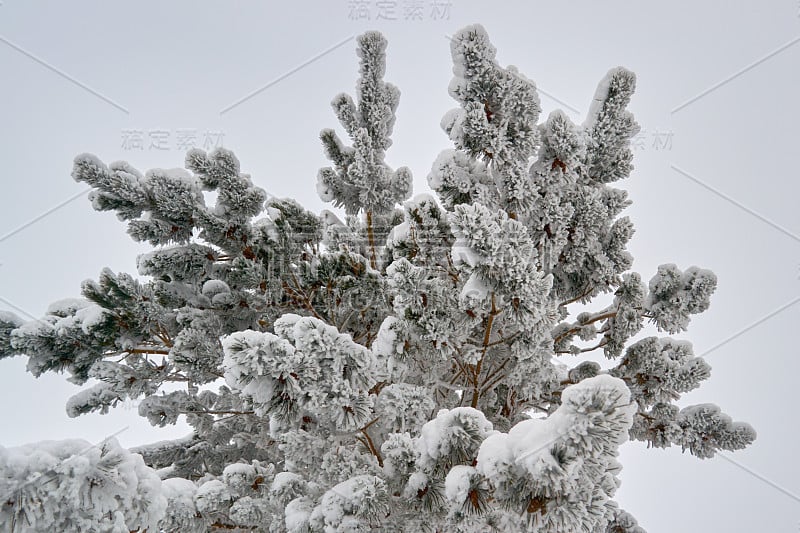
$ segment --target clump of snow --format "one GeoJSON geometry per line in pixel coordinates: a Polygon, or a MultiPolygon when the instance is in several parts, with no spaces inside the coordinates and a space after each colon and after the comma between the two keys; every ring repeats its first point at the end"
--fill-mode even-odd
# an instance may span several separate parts
{"type": "Polygon", "coordinates": [[[323,495],[318,506],[313,511],[311,517],[312,527],[318,527],[327,531],[348,531],[348,527],[342,527],[349,517],[364,518],[367,523],[384,518],[388,507],[386,488],[384,481],[379,477],[368,475],[359,475],[341,482],[330,489],[323,495]]]}
{"type": "Polygon", "coordinates": [[[273,327],[276,335],[287,339],[293,342],[296,340],[294,333],[295,326],[303,317],[294,313],[285,313],[273,323],[273,327]]]}
{"type": "Polygon", "coordinates": [[[562,394],[562,405],[546,419],[528,419],[517,424],[505,435],[495,435],[484,440],[478,454],[476,467],[481,474],[490,479],[502,479],[505,467],[513,463],[522,467],[535,477],[540,477],[544,471],[552,467],[559,468],[559,462],[551,453],[555,444],[589,448],[581,452],[595,454],[609,446],[608,453],[626,441],[636,407],[630,404],[630,392],[623,380],[606,375],[600,375],[567,387],[562,394]]]}
{"type": "Polygon", "coordinates": [[[10,531],[23,519],[31,531],[128,531],[155,528],[166,512],[167,500],[162,490],[162,483],[155,471],[146,466],[140,455],[131,453],[120,446],[114,438],[96,445],[77,439],[57,441],[46,441],[13,448],[0,448],[0,492],[9,501],[0,507],[0,530],[10,531]]]}
{"type": "Polygon", "coordinates": [[[253,222],[254,229],[260,230],[267,238],[274,241],[278,240],[279,235],[276,226],[272,220],[266,217],[257,220],[253,222]]]}
{"type": "Polygon", "coordinates": [[[590,104],[589,110],[586,116],[587,117],[583,124],[583,128],[587,130],[591,130],[595,124],[598,118],[604,104],[607,99],[611,80],[616,70],[620,68],[619,66],[615,69],[611,69],[599,82],[592,100],[590,104]]]}
{"type": "Polygon", "coordinates": [[[216,279],[212,279],[205,282],[202,287],[202,294],[207,297],[212,298],[217,294],[230,293],[230,287],[224,281],[216,279]]]}
{"type": "Polygon", "coordinates": [[[467,302],[471,302],[476,300],[480,301],[485,299],[489,293],[490,290],[480,274],[474,271],[464,285],[460,294],[460,299],[467,302]]]}
{"type": "Polygon", "coordinates": [[[465,238],[458,238],[454,243],[451,251],[453,260],[453,264],[457,266],[462,264],[466,264],[472,267],[474,267],[482,263],[483,259],[471,248],[467,239],[465,238]]]}
{"type": "Polygon", "coordinates": [[[162,489],[167,501],[167,514],[164,521],[159,524],[163,531],[200,532],[206,530],[204,520],[198,514],[194,501],[197,486],[189,480],[182,478],[170,478],[162,481],[162,489]]]}
{"type": "Polygon", "coordinates": [[[194,497],[195,504],[199,512],[208,515],[225,510],[230,506],[232,500],[232,496],[227,486],[221,480],[211,480],[202,484],[197,490],[194,497]]]}
{"type": "Polygon", "coordinates": [[[93,304],[79,310],[75,314],[75,319],[80,322],[82,331],[86,334],[89,334],[91,330],[102,323],[108,316],[111,313],[98,305],[93,304]]]}
{"type": "Polygon", "coordinates": [[[288,499],[287,495],[293,497],[300,494],[301,490],[305,487],[305,481],[300,475],[287,471],[276,474],[269,491],[271,497],[278,499],[288,499]]]}
{"type": "Polygon", "coordinates": [[[476,472],[475,468],[467,465],[455,465],[447,475],[445,481],[445,495],[447,499],[454,503],[459,504],[466,500],[471,486],[471,478],[476,472]]]}
{"type": "Polygon", "coordinates": [[[289,533],[304,533],[308,531],[308,526],[313,506],[308,498],[303,497],[294,499],[287,504],[285,508],[285,525],[289,533]]]}
{"type": "Polygon", "coordinates": [[[417,449],[419,453],[417,464],[424,469],[432,468],[438,460],[450,455],[456,447],[463,448],[464,442],[460,442],[463,437],[473,434],[480,442],[493,432],[492,424],[481,411],[468,407],[459,407],[451,410],[445,409],[440,410],[435,418],[423,425],[417,443],[417,449]]]}
{"type": "Polygon", "coordinates": [[[371,349],[376,356],[387,357],[393,355],[401,354],[403,350],[403,343],[397,343],[397,327],[400,321],[396,316],[387,316],[381,324],[378,334],[372,344],[371,349]]]}
{"type": "Polygon", "coordinates": [[[46,314],[64,317],[72,315],[77,311],[92,304],[87,300],[79,298],[63,298],[65,299],[57,300],[49,305],[46,310],[46,314]]]}
{"type": "Polygon", "coordinates": [[[101,412],[104,414],[108,412],[108,406],[113,403],[121,399],[120,394],[114,390],[110,383],[100,382],[86,389],[80,391],[69,398],[66,404],[66,410],[67,414],[70,418],[74,418],[89,411],[94,410],[99,406],[103,406],[101,412]]]}
{"type": "Polygon", "coordinates": [[[387,246],[392,247],[396,247],[396,246],[409,238],[410,224],[408,220],[406,220],[391,229],[387,237],[387,246]]]}
{"type": "Polygon", "coordinates": [[[431,205],[437,205],[436,199],[432,195],[428,193],[419,193],[409,200],[402,203],[405,209],[409,211],[413,210],[421,206],[426,204],[431,205]]]}
{"type": "Polygon", "coordinates": [[[165,495],[170,502],[180,502],[188,507],[194,508],[193,500],[197,487],[190,480],[182,478],[170,478],[162,481],[162,487],[165,495]]]}

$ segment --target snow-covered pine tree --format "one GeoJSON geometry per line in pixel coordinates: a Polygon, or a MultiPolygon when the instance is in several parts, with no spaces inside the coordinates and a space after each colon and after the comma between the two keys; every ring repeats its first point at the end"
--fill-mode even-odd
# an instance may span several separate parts
{"type": "Polygon", "coordinates": [[[441,123],[456,148],[440,153],[427,179],[439,199],[423,194],[410,199],[411,174],[385,164],[400,91],[384,81],[386,40],[377,32],[366,33],[357,41],[361,66],[355,99],[341,94],[331,102],[352,147],[327,128],[320,136],[332,166],[318,172],[319,196],[346,210],[344,223],[328,210],[317,216],[291,200],[267,199],[228,150],[189,151],[185,169],[138,171],[123,161],[106,165],[92,155],[77,156],[72,177],[92,187],[92,206],[127,221],[130,235],[155,247],[137,260],[138,276],[103,270],[97,280],[83,283],[82,298],[54,303],[41,320],[25,322],[10,313],[0,313],[0,357],[27,355],[29,372],[66,371],[74,384],[92,384],[67,402],[69,416],[103,411],[127,399],[140,399],[140,414],[159,427],[185,416],[194,431],[184,438],[122,451],[113,441],[83,455],[74,441],[0,450],[3,495],[0,525],[5,530],[213,531],[234,529],[277,532],[338,531],[497,531],[635,533],[644,531],[612,499],[619,482],[618,448],[630,437],[657,447],[678,446],[701,458],[750,445],[756,435],[749,425],[732,421],[713,404],[677,408],[675,401],[709,377],[710,368],[686,341],[640,334],[648,321],[661,333],[684,332],[692,315],[706,310],[717,280],[709,270],[663,265],[646,285],[632,267],[626,244],[634,230],[629,218],[618,216],[629,203],[625,192],[609,185],[632,172],[630,140],[639,128],[627,108],[636,80],[631,72],[616,67],[600,82],[586,122],[579,126],[557,111],[540,123],[536,85],[511,67],[500,67],[484,28],[471,25],[452,38],[453,73],[450,94],[459,104],[441,123]],[[579,355],[601,349],[609,362],[604,367],[579,355]],[[591,301],[603,294],[614,295],[610,305],[592,310],[591,301]],[[216,204],[206,206],[203,191],[216,192],[216,204]]]}

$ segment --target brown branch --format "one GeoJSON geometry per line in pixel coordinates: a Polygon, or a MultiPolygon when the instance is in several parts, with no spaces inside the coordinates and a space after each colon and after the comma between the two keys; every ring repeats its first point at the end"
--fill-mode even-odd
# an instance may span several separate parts
{"type": "Polygon", "coordinates": [[[341,322],[337,323],[335,319],[335,314],[329,312],[329,315],[331,318],[332,325],[338,329],[336,330],[342,331],[356,312],[356,310],[354,309],[349,312],[347,316],[343,318],[341,322]]]}
{"type": "Polygon", "coordinates": [[[455,385],[455,384],[460,376],[465,374],[465,370],[464,370],[463,366],[454,374],[449,383],[449,385],[455,385]]]}
{"type": "Polygon", "coordinates": [[[169,333],[163,325],[159,324],[160,334],[161,332],[161,337],[163,341],[166,346],[171,347],[173,346],[173,342],[171,337],[169,333]]]}
{"type": "Polygon", "coordinates": [[[251,415],[256,413],[253,411],[237,411],[215,410],[200,410],[196,411],[179,411],[180,414],[201,414],[224,415],[251,415]]]}
{"type": "Polygon", "coordinates": [[[512,412],[514,400],[517,392],[510,388],[507,393],[506,398],[503,405],[499,411],[502,416],[508,418],[512,412]]]}
{"type": "MultiPolygon", "coordinates": [[[[366,331],[366,338],[365,343],[364,345],[368,347],[371,346],[374,340],[376,335],[373,331],[373,330],[368,328],[366,331]]],[[[363,318],[363,314],[362,312],[362,316],[363,318]]]]}
{"type": "Polygon", "coordinates": [[[450,385],[454,385],[460,375],[467,375],[469,372],[465,364],[459,359],[454,354],[453,359],[459,370],[450,380],[450,385]]]}
{"type": "Polygon", "coordinates": [[[458,284],[459,276],[454,264],[452,260],[452,255],[449,249],[446,255],[448,263],[448,268],[446,270],[449,277],[453,280],[454,286],[458,284]]]}
{"type": "Polygon", "coordinates": [[[218,520],[208,526],[212,529],[224,529],[228,530],[241,529],[246,529],[253,530],[258,528],[260,526],[242,526],[224,523],[218,520]]]}
{"type": "MultiPolygon", "coordinates": [[[[609,338],[607,336],[595,346],[581,349],[577,353],[583,353],[595,350],[604,346],[609,342],[609,338]]],[[[570,354],[574,353],[568,350],[566,351],[557,351],[554,353],[561,354],[570,354]]]]}
{"type": "Polygon", "coordinates": [[[512,334],[511,336],[499,339],[499,340],[490,343],[486,346],[489,347],[495,346],[497,345],[506,343],[511,341],[522,333],[522,331],[521,330],[512,334]]]}
{"type": "Polygon", "coordinates": [[[473,383],[473,394],[471,404],[471,408],[477,408],[478,402],[480,395],[480,381],[479,379],[483,362],[489,346],[494,319],[501,311],[496,308],[495,301],[495,296],[492,292],[491,299],[491,309],[487,319],[487,323],[484,335],[482,352],[475,369],[473,383]]]}
{"type": "Polygon", "coordinates": [[[363,428],[361,428],[362,431],[367,429],[374,424],[379,420],[380,420],[380,417],[376,417],[365,425],[363,428]]]}
{"type": "Polygon", "coordinates": [[[372,219],[372,211],[367,209],[366,214],[367,229],[368,241],[369,245],[371,254],[370,255],[370,264],[373,269],[377,271],[377,260],[376,253],[375,240],[372,219]]]}
{"type": "Polygon", "coordinates": [[[488,392],[497,384],[507,377],[507,374],[501,372],[495,379],[490,381],[487,377],[482,386],[481,395],[482,395],[488,392]]]}
{"type": "Polygon", "coordinates": [[[556,344],[566,337],[577,333],[584,327],[591,324],[601,320],[616,317],[618,310],[614,310],[616,311],[612,311],[600,314],[590,319],[578,326],[573,327],[566,331],[561,334],[554,339],[554,344],[556,344]]]}
{"type": "Polygon", "coordinates": [[[133,348],[135,349],[126,350],[124,351],[130,354],[148,354],[165,355],[169,355],[170,351],[168,350],[163,350],[144,348],[133,348]]]}
{"type": "Polygon", "coordinates": [[[568,305],[572,303],[576,302],[584,298],[590,294],[594,289],[594,287],[590,287],[587,291],[576,297],[569,300],[567,300],[558,304],[559,307],[568,305]]]}
{"type": "MultiPolygon", "coordinates": [[[[364,436],[366,440],[370,451],[376,458],[380,467],[383,468],[384,465],[382,456],[375,446],[370,436],[366,430],[366,426],[362,428],[361,427],[360,431],[364,436]]],[[[378,419],[376,419],[371,422],[367,425],[370,425],[378,419]]]]}
{"type": "Polygon", "coordinates": [[[289,295],[293,299],[300,302],[314,317],[327,323],[328,321],[321,316],[314,307],[306,294],[302,289],[296,276],[292,271],[291,275],[296,288],[296,290],[288,285],[285,281],[282,284],[283,288],[289,295]]]}
{"type": "Polygon", "coordinates": [[[366,330],[358,333],[352,332],[350,332],[353,342],[358,343],[356,344],[361,344],[364,346],[368,346],[368,344],[365,340],[362,344],[361,340],[368,336],[368,332],[366,330]]]}
{"type": "Polygon", "coordinates": [[[496,375],[503,370],[503,369],[510,359],[508,358],[502,362],[502,364],[488,372],[484,382],[486,382],[492,379],[496,375]]]}

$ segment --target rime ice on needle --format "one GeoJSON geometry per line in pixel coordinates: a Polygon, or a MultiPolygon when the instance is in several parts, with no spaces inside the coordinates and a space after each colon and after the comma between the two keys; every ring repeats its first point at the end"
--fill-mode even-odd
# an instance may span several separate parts
{"type": "Polygon", "coordinates": [[[313,214],[291,199],[271,198],[253,182],[230,150],[189,151],[183,169],[139,171],[124,161],[106,164],[88,153],[76,157],[72,177],[92,187],[92,207],[116,213],[134,239],[154,246],[136,261],[138,276],[106,270],[82,285],[82,298],[56,302],[40,320],[27,321],[0,311],[0,357],[27,356],[30,373],[65,372],[83,389],[68,401],[69,416],[106,411],[129,399],[139,399],[139,414],[158,427],[185,418],[193,430],[187,437],[123,450],[113,441],[79,454],[85,442],[49,442],[0,451],[0,483],[9,495],[0,508],[0,529],[203,532],[213,529],[302,532],[367,531],[488,531],[644,533],[636,520],[612,499],[620,482],[619,447],[630,438],[657,447],[679,446],[702,459],[750,445],[756,433],[712,404],[678,407],[676,401],[710,377],[710,366],[684,341],[657,334],[684,332],[692,316],[708,309],[717,278],[706,269],[663,264],[647,284],[634,270],[627,246],[635,228],[622,212],[631,200],[612,184],[632,173],[631,138],[639,129],[628,108],[636,77],[624,68],[612,68],[599,84],[587,119],[579,126],[558,110],[541,120],[536,84],[511,67],[502,67],[484,29],[476,24],[455,33],[451,43],[454,76],[448,90],[458,105],[440,123],[454,145],[434,160],[427,182],[435,193],[412,196],[410,170],[385,163],[399,99],[399,90],[384,80],[387,42],[377,31],[359,37],[360,74],[354,98],[340,93],[331,103],[351,146],[329,128],[319,135],[331,165],[318,172],[319,197],[345,212],[313,214]],[[606,364],[579,360],[582,353],[602,350],[606,364]],[[593,303],[598,295],[614,296],[605,308],[593,303]]]}

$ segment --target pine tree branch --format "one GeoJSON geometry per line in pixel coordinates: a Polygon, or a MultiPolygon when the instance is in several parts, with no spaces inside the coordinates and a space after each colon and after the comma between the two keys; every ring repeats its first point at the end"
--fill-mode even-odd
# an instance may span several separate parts
{"type": "Polygon", "coordinates": [[[556,354],[567,354],[584,353],[598,349],[606,345],[609,341],[609,337],[604,337],[604,339],[594,346],[581,349],[577,352],[573,352],[568,350],[564,351],[555,351],[556,354]]]}
{"type": "Polygon", "coordinates": [[[508,337],[502,337],[498,340],[490,343],[486,346],[488,347],[492,347],[498,345],[507,343],[511,341],[522,333],[521,329],[520,331],[517,331],[510,336],[508,337]]]}
{"type": "Polygon", "coordinates": [[[331,322],[319,314],[314,307],[307,294],[303,291],[297,278],[294,272],[292,272],[291,276],[296,288],[296,289],[289,286],[287,282],[283,281],[282,286],[283,288],[291,298],[302,305],[306,309],[311,312],[314,317],[327,323],[331,322]]]}
{"type": "Polygon", "coordinates": [[[454,374],[449,383],[449,385],[454,385],[458,379],[461,375],[465,374],[465,368],[463,367],[463,363],[458,363],[462,365],[456,373],[454,374]]]}
{"type": "Polygon", "coordinates": [[[335,315],[331,314],[332,321],[334,326],[341,332],[355,313],[357,312],[353,308],[341,322],[340,324],[337,324],[334,318],[335,315]]]}
{"type": "Polygon", "coordinates": [[[372,449],[370,448],[369,444],[364,438],[359,436],[355,436],[355,439],[359,442],[371,453],[372,453],[372,449]]]}
{"type": "Polygon", "coordinates": [[[253,411],[243,411],[221,410],[198,410],[194,411],[177,411],[181,414],[199,414],[222,415],[252,415],[256,413],[253,411]]]}
{"type": "Polygon", "coordinates": [[[181,382],[188,382],[189,378],[186,376],[177,372],[173,372],[175,373],[170,374],[164,378],[164,381],[181,382]]]}
{"type": "Polygon", "coordinates": [[[362,431],[367,429],[381,419],[379,418],[381,417],[377,417],[375,418],[366,424],[361,428],[362,431]]]}
{"type": "Polygon", "coordinates": [[[507,374],[501,374],[506,365],[510,359],[508,358],[502,362],[502,364],[488,372],[484,380],[484,383],[481,394],[484,394],[490,390],[495,385],[507,377],[507,374]],[[491,381],[494,379],[494,382],[491,381]]]}
{"type": "Polygon", "coordinates": [[[453,280],[454,286],[458,286],[457,285],[459,281],[459,276],[454,264],[453,264],[451,251],[448,250],[446,254],[447,259],[449,268],[446,269],[448,276],[453,280]]]}
{"type": "Polygon", "coordinates": [[[234,530],[239,529],[254,530],[261,526],[243,526],[231,524],[224,523],[219,520],[209,525],[209,528],[214,529],[219,529],[234,530]]]}
{"type": "Polygon", "coordinates": [[[160,350],[152,348],[133,348],[121,353],[138,354],[144,354],[165,355],[169,355],[171,350],[160,350]]]}
{"type": "MultiPolygon", "coordinates": [[[[375,338],[375,334],[373,334],[373,331],[368,327],[366,330],[366,340],[364,344],[364,346],[368,346],[367,347],[371,346],[375,338]]],[[[362,313],[362,318],[363,316],[363,311],[362,313]]]]}
{"type": "Polygon", "coordinates": [[[482,352],[474,371],[473,388],[473,394],[471,404],[471,408],[477,408],[478,402],[480,395],[480,376],[483,362],[489,347],[493,324],[496,316],[502,312],[496,308],[494,291],[491,296],[491,309],[487,319],[487,323],[484,335],[482,352]]]}
{"type": "Polygon", "coordinates": [[[485,379],[483,384],[481,390],[480,394],[483,395],[492,390],[493,387],[504,380],[507,376],[507,374],[503,373],[498,375],[494,380],[485,379]]]}
{"type": "Polygon", "coordinates": [[[159,323],[156,327],[156,331],[154,334],[164,345],[171,348],[173,344],[171,337],[168,332],[163,325],[159,323]]]}
{"type": "MultiPolygon", "coordinates": [[[[454,354],[453,359],[458,369],[458,370],[450,380],[450,385],[454,385],[460,376],[463,375],[467,376],[470,372],[468,369],[466,364],[462,361],[454,354]]],[[[459,355],[461,354],[460,349],[456,348],[456,350],[459,355]]]]}
{"type": "MultiPolygon", "coordinates": [[[[367,431],[367,427],[368,427],[378,420],[378,417],[359,430],[365,437],[367,446],[369,450],[376,458],[380,467],[383,468],[384,465],[382,455],[381,457],[380,451],[376,448],[372,439],[367,431]]],[[[356,437],[357,439],[360,437],[356,437]]]]}
{"type": "Polygon", "coordinates": [[[367,231],[369,247],[370,247],[370,264],[373,269],[377,271],[377,261],[375,241],[373,226],[372,214],[372,210],[367,210],[366,213],[367,231]]]}
{"type": "MultiPolygon", "coordinates": [[[[558,344],[562,340],[567,337],[576,334],[584,327],[598,321],[616,317],[618,310],[615,311],[603,312],[592,317],[579,325],[574,326],[557,336],[554,340],[554,344],[558,344]]],[[[556,352],[560,354],[564,352],[556,352]]]]}
{"type": "Polygon", "coordinates": [[[586,297],[592,293],[595,287],[591,287],[585,292],[574,298],[565,301],[558,304],[558,307],[560,307],[568,305],[572,303],[574,303],[586,297]]]}

